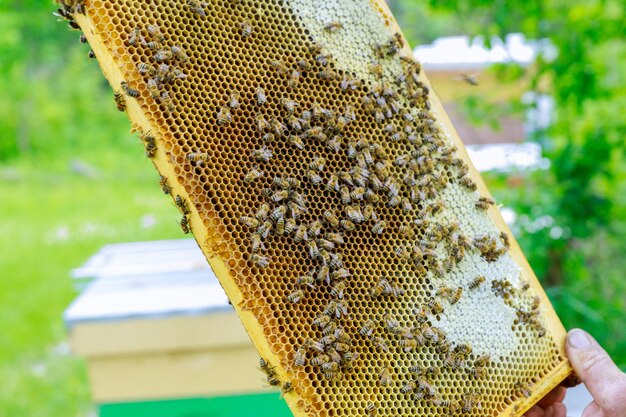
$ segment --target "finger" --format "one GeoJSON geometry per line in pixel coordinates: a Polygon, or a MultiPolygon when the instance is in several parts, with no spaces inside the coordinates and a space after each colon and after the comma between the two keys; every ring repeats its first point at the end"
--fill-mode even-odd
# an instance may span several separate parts
{"type": "Polygon", "coordinates": [[[553,408],[551,405],[550,407],[546,408],[544,412],[544,417],[553,417],[554,413],[553,408]]]}
{"type": "Polygon", "coordinates": [[[574,329],[568,333],[566,349],[569,359],[576,373],[585,384],[597,403],[604,409],[611,408],[616,391],[626,386],[626,377],[617,367],[612,361],[608,355],[588,333],[578,329],[574,329]]]}
{"type": "Polygon", "coordinates": [[[544,417],[544,413],[543,409],[536,405],[535,405],[525,413],[523,417],[544,417]]]}
{"type": "Polygon", "coordinates": [[[566,407],[563,403],[559,402],[557,402],[552,406],[553,412],[553,416],[551,417],[566,417],[566,407]]]}
{"type": "Polygon", "coordinates": [[[583,412],[583,413],[581,417],[605,417],[604,413],[597,403],[594,401],[587,406],[583,412]]]}
{"type": "Polygon", "coordinates": [[[557,402],[562,402],[565,397],[566,391],[564,387],[559,386],[555,388],[542,399],[538,403],[539,407],[546,408],[557,402]]]}

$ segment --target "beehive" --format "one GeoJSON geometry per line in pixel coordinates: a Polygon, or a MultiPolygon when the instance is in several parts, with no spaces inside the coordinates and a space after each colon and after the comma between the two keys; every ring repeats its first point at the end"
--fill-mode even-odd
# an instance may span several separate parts
{"type": "Polygon", "coordinates": [[[263,359],[269,384],[283,388],[285,399],[296,416],[520,415],[571,372],[562,352],[563,328],[494,205],[420,67],[382,0],[151,0],[66,0],[59,13],[83,31],[116,95],[117,108],[127,111],[161,177],[161,185],[182,212],[181,229],[194,233],[263,359]]]}

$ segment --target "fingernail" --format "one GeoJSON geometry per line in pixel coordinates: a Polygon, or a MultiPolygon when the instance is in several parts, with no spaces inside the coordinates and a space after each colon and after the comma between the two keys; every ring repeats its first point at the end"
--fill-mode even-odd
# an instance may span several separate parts
{"type": "Polygon", "coordinates": [[[567,338],[568,344],[572,347],[578,349],[588,349],[591,345],[591,340],[588,334],[584,331],[577,329],[573,329],[575,330],[570,331],[567,338]]]}

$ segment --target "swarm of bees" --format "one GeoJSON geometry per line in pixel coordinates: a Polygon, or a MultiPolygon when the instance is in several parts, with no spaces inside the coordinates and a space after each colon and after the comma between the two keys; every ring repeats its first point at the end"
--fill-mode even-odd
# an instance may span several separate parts
{"type": "MultiPolygon", "coordinates": [[[[534,329],[539,338],[547,334],[539,319],[540,297],[524,303],[516,301],[528,287],[527,283],[516,289],[507,279],[488,279],[484,276],[469,277],[462,285],[444,282],[447,276],[469,255],[477,255],[491,264],[508,252],[511,243],[508,234],[473,236],[443,214],[449,209],[441,194],[453,183],[472,193],[479,188],[469,176],[469,168],[444,137],[430,108],[429,89],[421,77],[421,65],[411,56],[405,54],[403,37],[398,33],[373,46],[369,81],[334,67],[332,53],[321,43],[310,44],[307,56],[292,59],[267,59],[267,73],[282,82],[282,94],[275,94],[275,83],[264,82],[249,89],[222,91],[220,101],[207,104],[207,116],[220,132],[230,131],[233,125],[249,123],[258,138],[241,157],[250,161],[238,180],[240,186],[257,194],[256,207],[239,218],[240,226],[246,230],[247,262],[255,274],[282,261],[272,256],[271,246],[279,239],[302,253],[306,267],[288,280],[282,301],[295,311],[315,299],[316,312],[306,336],[298,338],[288,365],[297,368],[310,367],[331,384],[360,369],[359,350],[363,345],[389,359],[397,352],[411,354],[427,350],[439,355],[435,363],[413,365],[405,376],[388,360],[381,360],[371,372],[373,381],[386,390],[395,390],[417,404],[439,407],[449,415],[471,414],[481,409],[482,391],[468,390],[450,396],[439,385],[442,374],[460,373],[472,380],[486,380],[493,369],[491,356],[475,352],[470,344],[454,341],[434,322],[450,308],[460,308],[468,297],[488,293],[500,298],[515,311],[516,323],[534,329]],[[413,312],[408,319],[392,309],[374,314],[357,324],[353,319],[352,295],[364,290],[368,304],[388,307],[405,302],[412,292],[405,276],[384,273],[367,283],[342,252],[357,233],[375,242],[400,238],[394,250],[397,261],[414,272],[416,279],[437,283],[421,299],[409,301],[413,312]],[[297,91],[312,80],[325,87],[332,85],[358,101],[345,106],[304,99],[297,91]],[[294,155],[309,152],[312,156],[296,169],[287,168],[276,174],[277,160],[285,155],[285,148],[294,155]],[[321,213],[314,200],[320,192],[333,200],[321,213]],[[354,124],[369,121],[373,127],[368,134],[356,134],[354,124]],[[399,73],[392,75],[386,61],[397,60],[399,73]]],[[[135,67],[144,83],[122,81],[114,96],[118,110],[125,111],[128,98],[151,100],[161,106],[164,116],[176,116],[171,86],[188,78],[184,70],[195,55],[169,42],[157,25],[133,28],[127,35],[126,46],[150,58],[135,67]]],[[[171,195],[182,216],[179,223],[183,233],[191,233],[193,201],[172,193],[171,183],[161,175],[160,184],[163,193],[171,195]]],[[[297,384],[281,381],[274,367],[262,358],[259,363],[269,385],[278,388],[285,394],[299,389],[297,384]]],[[[78,30],[71,14],[85,12],[83,0],[63,0],[56,14],[78,30]]],[[[254,42],[258,32],[254,22],[245,17],[231,28],[239,41],[254,42]]],[[[191,147],[182,160],[199,171],[212,160],[209,152],[191,147]]],[[[208,3],[194,0],[182,0],[186,15],[207,19],[208,3]]],[[[149,131],[141,134],[147,157],[154,157],[158,149],[157,137],[149,131]]],[[[470,206],[483,213],[496,203],[492,199],[473,193],[470,206]]],[[[337,20],[322,25],[330,38],[347,29],[337,20]]],[[[521,380],[510,388],[517,395],[530,396],[530,383],[521,380]]],[[[380,415],[380,405],[370,399],[363,403],[366,416],[380,415]]]]}

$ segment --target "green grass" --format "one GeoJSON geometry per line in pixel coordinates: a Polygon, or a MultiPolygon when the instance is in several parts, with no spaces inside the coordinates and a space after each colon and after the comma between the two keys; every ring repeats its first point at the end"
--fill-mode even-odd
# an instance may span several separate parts
{"type": "Polygon", "coordinates": [[[143,156],[140,145],[131,143],[128,152],[98,148],[98,152],[59,155],[53,159],[22,161],[17,165],[0,167],[0,291],[0,389],[0,416],[66,417],[87,415],[91,408],[84,362],[69,355],[61,313],[76,296],[69,274],[69,270],[80,265],[103,245],[116,242],[137,241],[183,237],[176,223],[177,212],[172,203],[160,192],[155,171],[143,156]],[[67,168],[73,157],[89,161],[101,172],[95,180],[72,174],[67,168]],[[144,225],[151,218],[155,224],[149,228],[144,225]]]}

